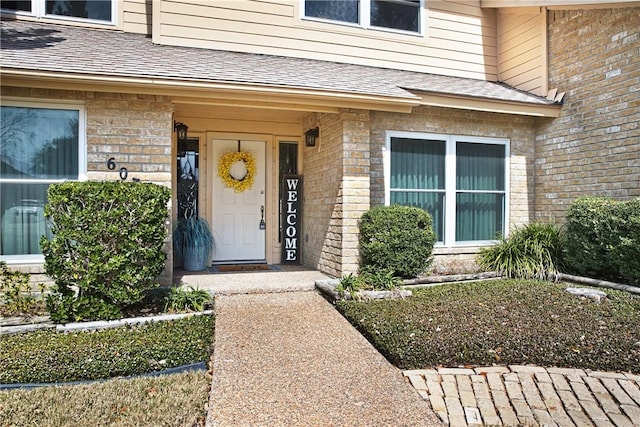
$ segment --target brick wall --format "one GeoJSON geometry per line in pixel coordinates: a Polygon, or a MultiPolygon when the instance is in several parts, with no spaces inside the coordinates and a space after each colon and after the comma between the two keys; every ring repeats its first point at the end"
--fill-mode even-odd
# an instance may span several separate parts
{"type": "MultiPolygon", "coordinates": [[[[382,156],[386,141],[386,131],[402,131],[475,136],[482,137],[510,138],[510,214],[509,223],[511,227],[529,222],[533,216],[534,156],[535,119],[531,117],[430,107],[420,107],[412,114],[371,112],[371,206],[384,205],[384,192],[385,186],[382,156]]],[[[474,261],[478,248],[472,247],[463,248],[436,248],[435,252],[434,269],[440,273],[456,273],[473,271],[477,269],[474,261]]]]}
{"type": "MultiPolygon", "coordinates": [[[[172,107],[170,98],[148,95],[53,90],[10,87],[2,87],[2,97],[14,97],[27,101],[77,101],[84,104],[86,113],[87,175],[88,180],[105,180],[120,179],[118,171],[122,166],[128,170],[128,180],[136,178],[146,182],[152,182],[170,187],[171,175],[172,107]],[[113,157],[117,167],[114,171],[108,170],[106,161],[113,157]]],[[[164,284],[170,284],[172,280],[172,259],[171,240],[167,239],[166,251],[168,258],[167,267],[159,279],[164,284]]],[[[31,273],[40,273],[44,271],[41,264],[15,266],[20,271],[31,273]]]]}
{"type": "Polygon", "coordinates": [[[359,110],[345,110],[338,114],[311,114],[304,119],[304,128],[320,126],[320,138],[316,147],[304,147],[304,171],[305,179],[303,224],[305,240],[303,263],[316,268],[335,277],[340,277],[344,274],[357,271],[359,255],[358,250],[358,229],[357,222],[361,214],[369,208],[369,112],[359,110]]]}
{"type": "Polygon", "coordinates": [[[566,93],[561,116],[554,120],[540,120],[536,138],[536,158],[535,217],[543,219],[552,218],[563,219],[567,208],[576,197],[584,195],[606,196],[622,200],[640,196],[640,18],[640,8],[633,8],[548,11],[549,87],[566,93]]]}
{"type": "Polygon", "coordinates": [[[343,221],[342,234],[343,238],[342,267],[342,274],[356,273],[359,265],[359,231],[358,222],[363,213],[369,210],[370,206],[370,127],[369,123],[370,115],[368,111],[346,111],[342,116],[344,133],[344,155],[342,196],[343,210],[343,221]]]}
{"type": "MultiPolygon", "coordinates": [[[[533,217],[534,154],[535,118],[437,108],[422,107],[409,114],[349,110],[336,114],[310,115],[305,119],[304,128],[320,126],[321,132],[319,146],[304,149],[305,196],[304,233],[308,236],[303,257],[305,265],[313,266],[336,277],[358,270],[358,219],[369,207],[384,204],[384,177],[382,156],[386,140],[386,131],[392,130],[507,138],[511,140],[510,222],[512,226],[528,222],[533,217]]],[[[443,272],[469,271],[475,269],[473,261],[477,248],[448,248],[438,250],[437,269],[443,272]]]]}

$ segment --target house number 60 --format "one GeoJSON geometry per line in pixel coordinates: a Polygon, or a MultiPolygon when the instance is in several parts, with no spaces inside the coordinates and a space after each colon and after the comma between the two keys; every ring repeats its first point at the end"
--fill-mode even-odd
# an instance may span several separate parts
{"type": "MultiPolygon", "coordinates": [[[[128,171],[126,167],[121,167],[119,170],[119,175],[121,180],[126,180],[128,176],[128,171]]],[[[112,157],[107,160],[107,168],[110,170],[114,170],[116,167],[115,159],[112,157]]]]}

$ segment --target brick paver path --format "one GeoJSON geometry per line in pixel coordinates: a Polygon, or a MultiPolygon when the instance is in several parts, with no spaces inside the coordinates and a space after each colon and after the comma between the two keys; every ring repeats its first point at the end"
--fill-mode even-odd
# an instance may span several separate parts
{"type": "Polygon", "coordinates": [[[625,427],[640,426],[640,375],[572,369],[513,365],[508,367],[446,368],[404,371],[404,374],[423,399],[439,416],[444,423],[455,427],[488,425],[495,426],[590,426],[602,427],[606,426],[625,427]]]}

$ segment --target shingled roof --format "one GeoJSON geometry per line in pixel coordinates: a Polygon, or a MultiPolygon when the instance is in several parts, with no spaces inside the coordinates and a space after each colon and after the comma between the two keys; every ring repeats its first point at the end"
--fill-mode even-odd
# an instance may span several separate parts
{"type": "Polygon", "coordinates": [[[413,91],[537,105],[552,105],[552,101],[497,83],[471,79],[315,60],[153,44],[151,39],[143,35],[122,32],[16,20],[6,20],[1,22],[0,66],[3,73],[10,71],[61,73],[88,76],[103,76],[149,80],[160,79],[193,82],[224,83],[239,85],[257,85],[304,90],[323,91],[414,100],[420,99],[413,91]]]}

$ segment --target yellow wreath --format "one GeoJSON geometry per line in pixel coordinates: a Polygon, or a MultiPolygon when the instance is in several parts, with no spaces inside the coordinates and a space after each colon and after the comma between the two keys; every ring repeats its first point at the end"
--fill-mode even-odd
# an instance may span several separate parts
{"type": "Polygon", "coordinates": [[[225,185],[230,188],[233,188],[236,193],[242,192],[250,188],[253,184],[256,171],[255,161],[252,155],[247,152],[228,152],[221,157],[219,164],[218,176],[221,177],[225,185]],[[243,178],[239,179],[234,178],[231,173],[231,167],[237,162],[243,162],[246,168],[246,174],[243,178]]]}

